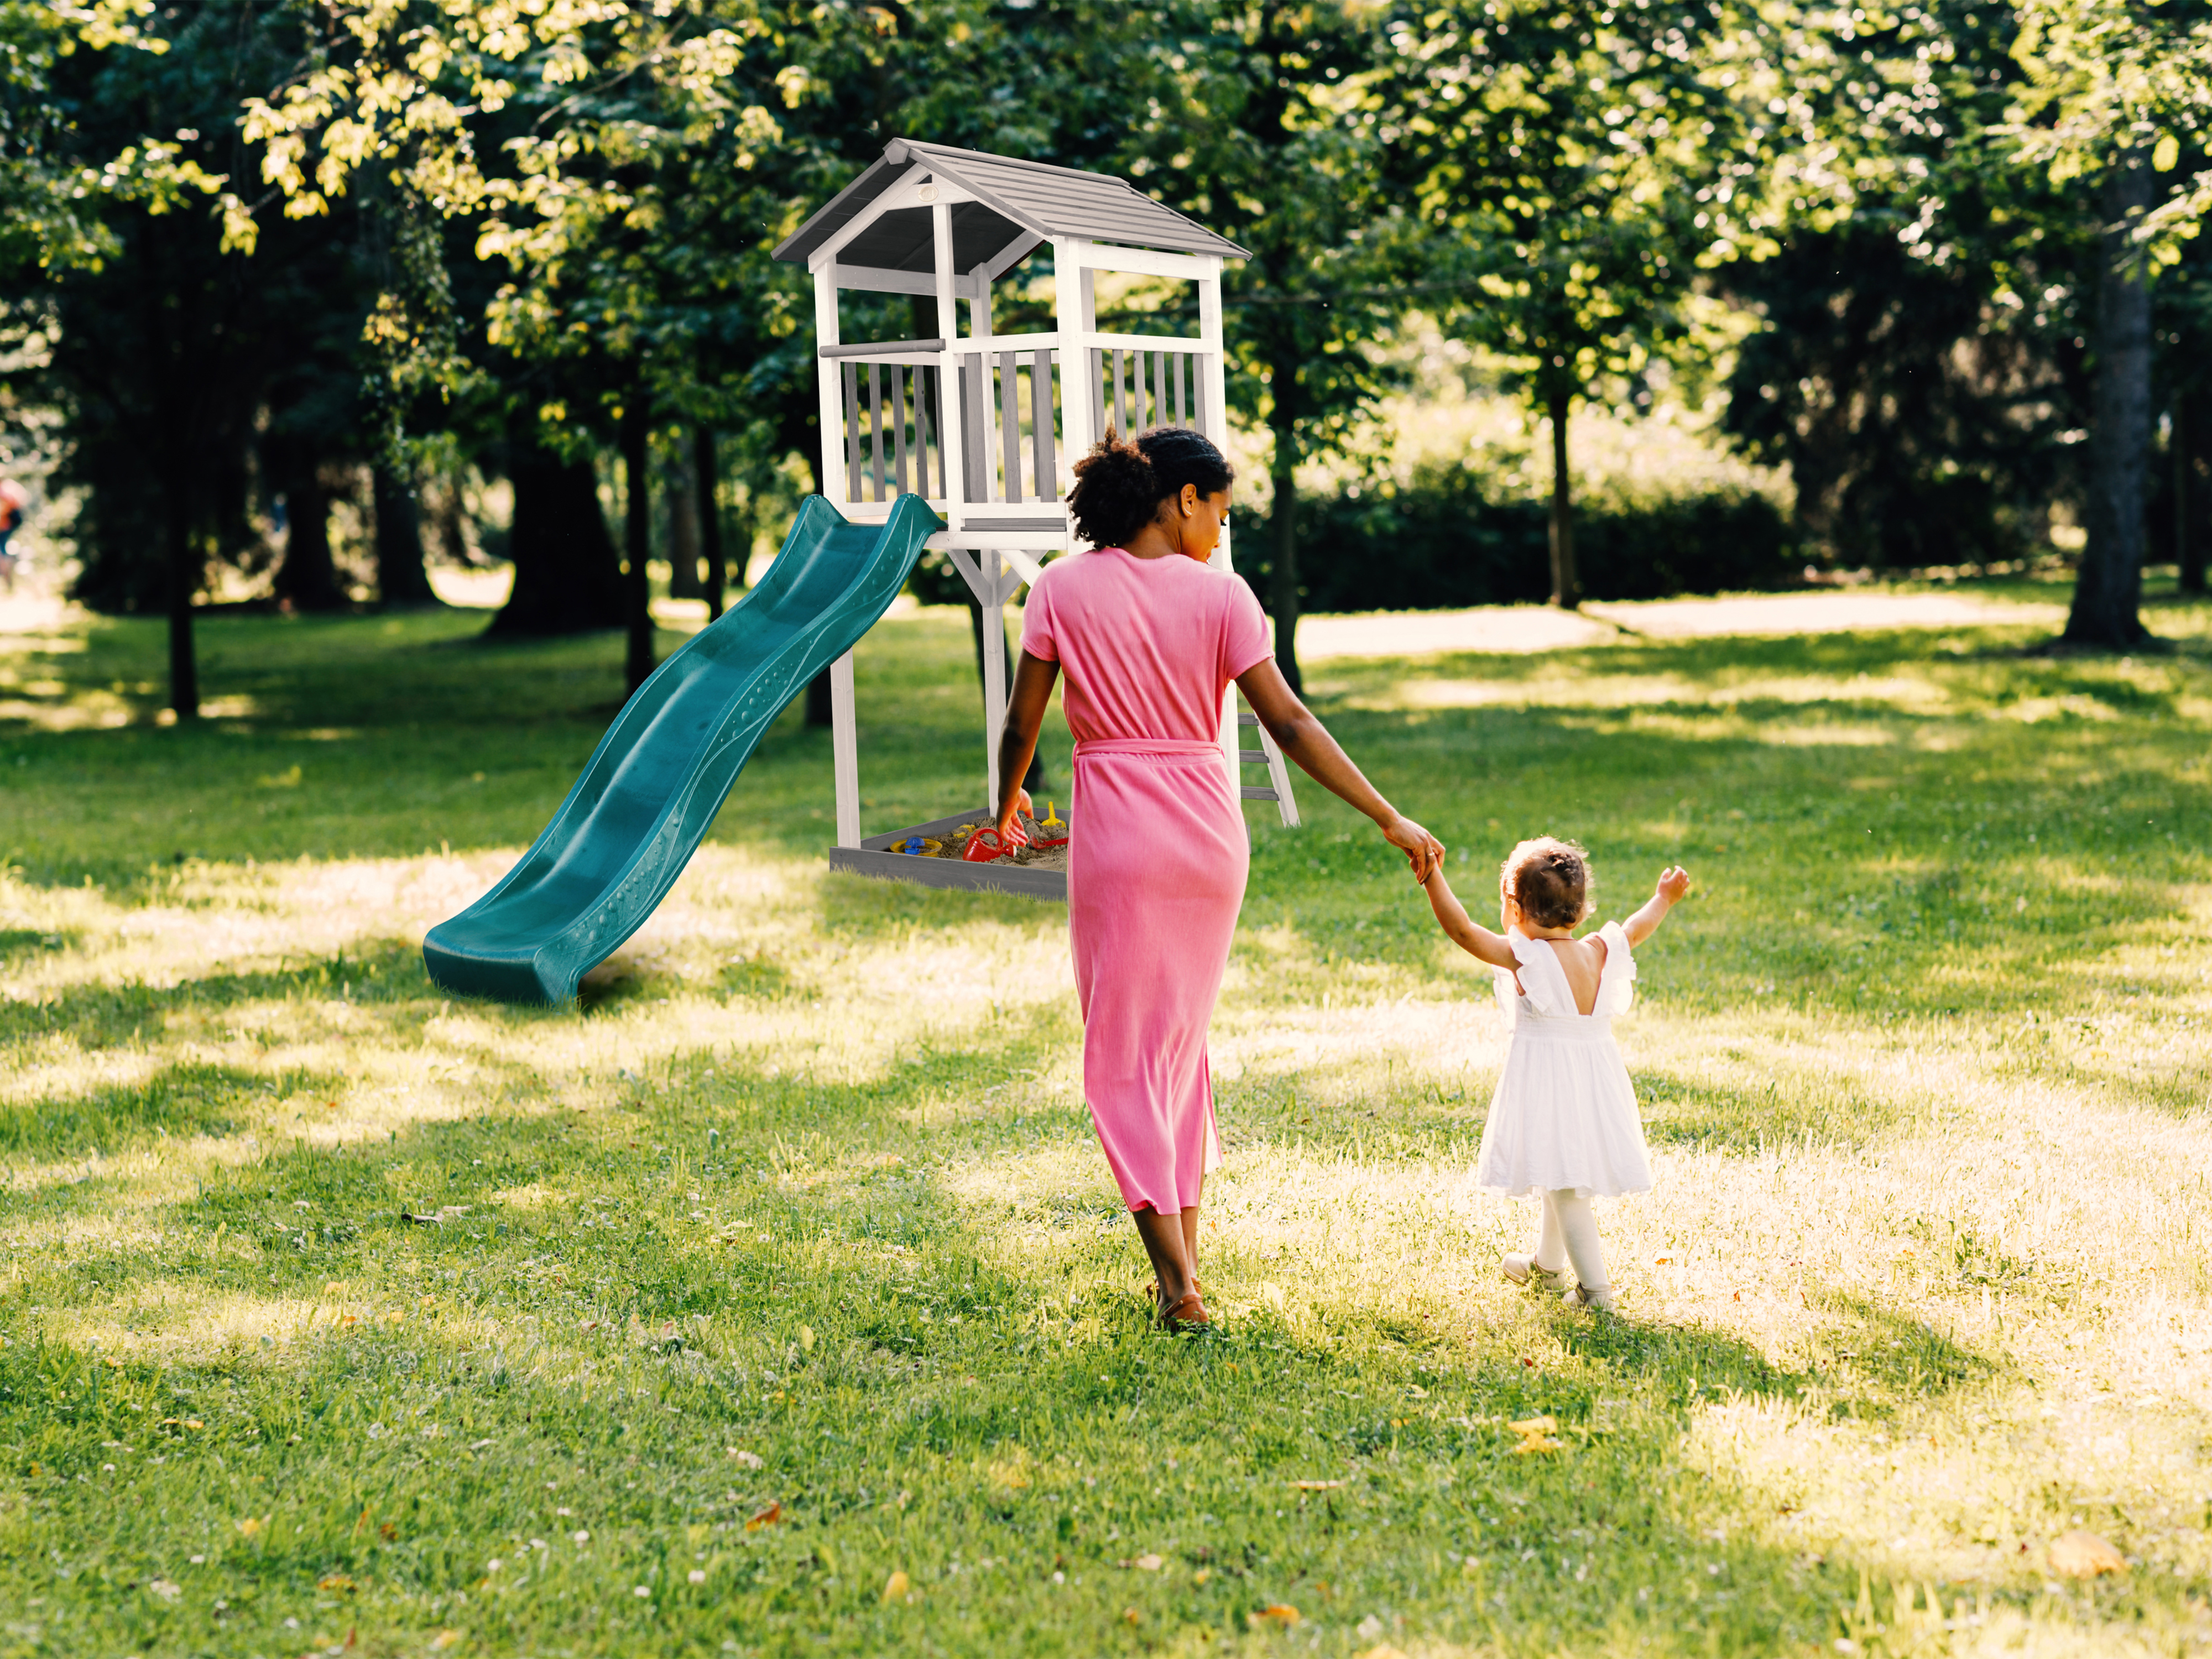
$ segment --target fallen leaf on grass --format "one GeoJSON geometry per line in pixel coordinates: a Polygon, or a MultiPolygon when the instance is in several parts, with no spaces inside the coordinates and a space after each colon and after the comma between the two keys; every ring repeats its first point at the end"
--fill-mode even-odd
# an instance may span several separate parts
{"type": "Polygon", "coordinates": [[[1346,1484],[1342,1480],[1294,1480],[1289,1483],[1291,1489],[1300,1491],[1323,1491],[1341,1489],[1346,1484]]]}
{"type": "Polygon", "coordinates": [[[462,1639],[462,1634],[459,1631],[448,1628],[441,1630],[432,1638],[428,1645],[434,1650],[442,1650],[458,1644],[462,1639]]]}
{"type": "Polygon", "coordinates": [[[147,1588],[149,1592],[164,1600],[175,1600],[181,1593],[181,1586],[173,1581],[156,1577],[148,1583],[147,1588]]]}
{"type": "Polygon", "coordinates": [[[1133,1559],[1124,1559],[1117,1561],[1116,1565],[1125,1569],[1134,1569],[1149,1572],[1157,1571],[1164,1565],[1164,1559],[1158,1554],[1150,1553],[1133,1559]]]}
{"type": "Polygon", "coordinates": [[[2124,1573],[2126,1570],[2126,1560],[2111,1543],[2095,1534],[2073,1529],[2054,1540],[2048,1549],[2051,1569],[2061,1576],[2087,1578],[2111,1573],[2124,1573]]]}
{"type": "Polygon", "coordinates": [[[783,1518],[780,1500],[774,1501],[749,1518],[745,1524],[746,1530],[754,1531],[780,1522],[783,1518]]]}
{"type": "Polygon", "coordinates": [[[726,1455],[739,1462],[743,1468],[757,1470],[763,1467],[763,1461],[757,1454],[747,1449],[734,1448],[726,1448],[726,1455]]]}
{"type": "Polygon", "coordinates": [[[331,1574],[319,1580],[319,1588],[323,1590],[343,1593],[353,1591],[356,1587],[355,1581],[345,1574],[331,1574]]]}
{"type": "Polygon", "coordinates": [[[1248,1626],[1256,1630],[1269,1626],[1287,1627],[1302,1622],[1302,1616],[1295,1607],[1288,1604],[1271,1604],[1248,1615],[1248,1626]]]}
{"type": "Polygon", "coordinates": [[[258,1535],[267,1526],[267,1517],[257,1517],[248,1516],[240,1519],[235,1522],[235,1528],[240,1535],[250,1540],[258,1535]]]}
{"type": "Polygon", "coordinates": [[[892,1571],[885,1583],[880,1600],[886,1604],[906,1598],[910,1589],[910,1578],[903,1570],[892,1571]]]}

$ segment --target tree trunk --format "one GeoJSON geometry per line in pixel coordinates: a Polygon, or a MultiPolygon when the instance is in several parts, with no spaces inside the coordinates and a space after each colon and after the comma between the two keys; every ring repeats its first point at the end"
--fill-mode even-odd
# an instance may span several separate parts
{"type": "Polygon", "coordinates": [[[594,470],[588,460],[563,461],[533,443],[527,422],[518,422],[509,433],[507,473],[514,498],[509,549],[515,575],[510,598],[486,631],[494,636],[550,636],[616,628],[623,621],[623,592],[617,555],[601,508],[594,470]]]}
{"type": "Polygon", "coordinates": [[[696,484],[691,475],[690,456],[679,453],[668,467],[665,495],[668,520],[667,551],[672,570],[669,589],[671,598],[699,599],[706,597],[700,574],[700,522],[696,484]]]}
{"type": "Polygon", "coordinates": [[[295,611],[325,612],[346,609],[349,599],[337,581],[328,532],[331,495],[312,461],[301,465],[286,486],[287,531],[285,553],[275,577],[274,592],[277,599],[295,611]]]}
{"type": "Polygon", "coordinates": [[[1571,396],[1565,389],[1554,388],[1547,396],[1554,472],[1550,507],[1549,538],[1552,587],[1550,604],[1570,611],[1577,608],[1581,599],[1575,556],[1567,437],[1571,396]]]}
{"type": "Polygon", "coordinates": [[[2174,402],[2172,440],[2177,456],[2176,488],[2177,562],[2180,592],[2191,597],[2202,596],[2206,591],[2206,495],[2199,487],[2200,466],[2212,434],[2212,423],[2194,418],[2194,400],[2178,392],[2174,402]]]}
{"type": "Polygon", "coordinates": [[[1273,495],[1270,519],[1273,545],[1269,605],[1273,613],[1274,654],[1279,669],[1293,692],[1303,692],[1302,674],[1296,657],[1296,635],[1300,605],[1297,558],[1297,362],[1285,355],[1271,364],[1273,455],[1271,470],[1273,495]]]}
{"type": "Polygon", "coordinates": [[[649,570],[650,534],[649,414],[644,386],[641,383],[632,387],[629,407],[624,413],[622,429],[626,527],[624,598],[628,635],[625,663],[627,686],[634,695],[655,667],[649,570]]]}
{"type": "Polygon", "coordinates": [[[427,577],[417,506],[410,482],[382,466],[372,471],[379,599],[386,608],[434,605],[439,603],[427,577]]]}
{"type": "Polygon", "coordinates": [[[199,712],[192,601],[203,574],[190,532],[190,514],[185,494],[187,485],[178,467],[167,481],[165,506],[168,548],[167,598],[170,697],[168,706],[179,721],[196,720],[199,712]]]}
{"type": "Polygon", "coordinates": [[[714,433],[702,422],[695,426],[693,469],[696,493],[696,512],[705,564],[705,584],[710,623],[722,615],[728,581],[725,562],[718,496],[719,470],[714,433]]]}
{"type": "Polygon", "coordinates": [[[2151,447],[2150,301],[2142,252],[2129,240],[2127,230],[2151,204],[2152,182],[2139,153],[2123,155],[2107,175],[2102,197],[2102,259],[2095,336],[2096,359],[2086,542],[2063,639],[2072,644],[2122,649],[2134,647],[2149,637],[2138,616],[2145,538],[2145,483],[2151,447]]]}

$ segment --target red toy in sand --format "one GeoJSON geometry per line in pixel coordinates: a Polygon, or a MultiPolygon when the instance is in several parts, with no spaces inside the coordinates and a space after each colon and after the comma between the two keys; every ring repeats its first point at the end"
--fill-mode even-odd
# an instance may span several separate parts
{"type": "Polygon", "coordinates": [[[1007,855],[1014,849],[994,829],[983,828],[976,830],[967,841],[961,855],[964,862],[988,862],[1007,855]]]}

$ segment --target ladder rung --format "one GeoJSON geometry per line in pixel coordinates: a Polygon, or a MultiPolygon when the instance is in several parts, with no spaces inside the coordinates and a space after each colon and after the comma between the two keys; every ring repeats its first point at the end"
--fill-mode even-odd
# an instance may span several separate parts
{"type": "Polygon", "coordinates": [[[1239,752],[1242,763],[1247,765],[1264,765],[1268,763],[1268,757],[1264,750],[1243,749],[1239,752]]]}
{"type": "Polygon", "coordinates": [[[1280,798],[1273,787],[1256,787],[1246,786],[1240,789],[1241,798],[1247,800],[1279,801],[1280,798]]]}
{"type": "Polygon", "coordinates": [[[1243,726],[1256,726],[1259,723],[1257,715],[1249,713],[1242,713],[1237,715],[1237,723],[1243,726]]]}

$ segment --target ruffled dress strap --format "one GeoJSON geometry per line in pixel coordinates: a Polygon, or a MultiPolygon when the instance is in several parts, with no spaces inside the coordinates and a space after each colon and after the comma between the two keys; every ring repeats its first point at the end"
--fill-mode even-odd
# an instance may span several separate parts
{"type": "Polygon", "coordinates": [[[1531,1012],[1541,1017],[1555,1018],[1578,1014],[1572,993],[1557,955],[1547,943],[1530,939],[1516,927],[1504,935],[1519,963],[1519,992],[1515,991],[1515,973],[1503,969],[1495,969],[1498,998],[1509,1017],[1516,1012],[1519,1000],[1524,998],[1531,1012]]]}
{"type": "Polygon", "coordinates": [[[1633,984],[1637,972],[1632,951],[1621,922],[1607,921],[1598,934],[1606,945],[1607,952],[1593,1012],[1613,1017],[1626,1012],[1633,1001],[1633,984]]]}

